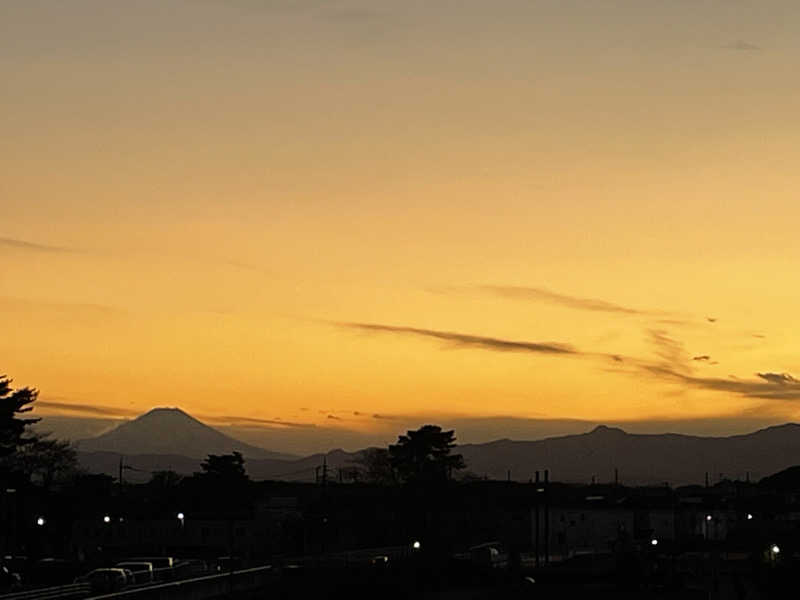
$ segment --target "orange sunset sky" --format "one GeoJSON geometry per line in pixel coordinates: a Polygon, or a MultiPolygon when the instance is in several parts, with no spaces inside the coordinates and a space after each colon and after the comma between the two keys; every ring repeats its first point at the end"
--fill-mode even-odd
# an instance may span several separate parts
{"type": "Polygon", "coordinates": [[[800,4],[794,0],[512,0],[488,1],[144,0],[135,2],[30,0],[0,4],[0,329],[0,372],[41,390],[37,414],[93,418],[128,418],[156,406],[178,406],[210,422],[282,433],[312,429],[345,446],[351,434],[387,436],[413,422],[471,423],[464,442],[502,436],[493,416],[515,424],[571,420],[618,423],[627,429],[737,432],[798,418],[800,259],[800,77],[800,4]]]}

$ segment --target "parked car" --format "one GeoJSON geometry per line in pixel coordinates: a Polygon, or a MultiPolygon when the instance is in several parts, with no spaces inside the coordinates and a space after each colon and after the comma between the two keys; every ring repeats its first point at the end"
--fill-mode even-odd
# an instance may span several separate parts
{"type": "Polygon", "coordinates": [[[35,585],[52,586],[62,585],[70,583],[80,571],[77,565],[71,561],[57,558],[44,558],[37,561],[30,566],[25,582],[26,585],[31,584],[35,585]]]}
{"type": "Polygon", "coordinates": [[[389,561],[389,557],[386,555],[377,555],[370,558],[370,565],[374,567],[384,568],[388,565],[389,561]]]}
{"type": "Polygon", "coordinates": [[[5,555],[0,562],[7,568],[9,572],[17,574],[22,580],[25,583],[29,571],[34,562],[26,556],[22,555],[5,555]]]}
{"type": "Polygon", "coordinates": [[[498,568],[505,568],[508,564],[508,556],[503,550],[502,545],[498,542],[489,542],[469,548],[471,562],[474,567],[491,569],[498,568]]]}
{"type": "Polygon", "coordinates": [[[124,569],[118,568],[100,568],[92,571],[86,575],[86,579],[90,585],[92,593],[113,593],[121,590],[127,585],[127,577],[124,569]]]}
{"type": "Polygon", "coordinates": [[[217,557],[216,562],[216,570],[220,572],[226,572],[238,570],[243,567],[243,563],[241,557],[235,556],[223,556],[221,557],[217,557]]]}
{"type": "Polygon", "coordinates": [[[180,571],[180,575],[188,577],[201,575],[207,573],[209,569],[207,563],[200,559],[182,559],[173,567],[180,571]]]}
{"type": "Polygon", "coordinates": [[[153,557],[139,557],[127,559],[127,562],[147,562],[151,563],[154,569],[171,568],[174,566],[174,561],[173,557],[167,556],[157,556],[153,557]]]}
{"type": "Polygon", "coordinates": [[[167,556],[154,556],[150,557],[143,557],[129,558],[126,562],[149,562],[152,566],[154,579],[158,581],[171,580],[175,578],[174,565],[174,561],[173,557],[167,556]]]}
{"type": "Polygon", "coordinates": [[[124,561],[117,564],[116,567],[126,569],[131,571],[131,579],[128,583],[142,584],[143,583],[150,583],[154,581],[154,568],[152,562],[142,561],[124,561]]]}
{"type": "Polygon", "coordinates": [[[5,593],[18,591],[22,586],[19,574],[12,572],[4,565],[0,566],[0,591],[5,593]]]}

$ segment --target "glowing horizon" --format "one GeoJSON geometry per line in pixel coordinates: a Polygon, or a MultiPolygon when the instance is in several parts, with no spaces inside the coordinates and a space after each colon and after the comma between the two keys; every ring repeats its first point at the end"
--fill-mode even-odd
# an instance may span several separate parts
{"type": "Polygon", "coordinates": [[[800,43],[787,23],[800,15],[797,3],[774,0],[754,6],[717,0],[693,7],[624,0],[601,7],[588,2],[460,2],[457,6],[351,0],[335,3],[240,0],[186,3],[149,1],[111,8],[99,0],[47,1],[3,6],[0,24],[6,83],[0,237],[0,372],[41,391],[38,414],[130,417],[156,406],[173,406],[230,424],[230,415],[277,428],[280,422],[383,435],[389,419],[572,419],[590,422],[708,422],[740,423],[742,429],[799,418],[800,368],[796,357],[798,245],[800,129],[794,127],[800,43]]]}

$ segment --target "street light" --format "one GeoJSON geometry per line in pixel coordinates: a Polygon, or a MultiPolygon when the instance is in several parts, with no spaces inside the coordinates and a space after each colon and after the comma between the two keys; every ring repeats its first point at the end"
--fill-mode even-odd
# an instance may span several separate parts
{"type": "Polygon", "coordinates": [[[707,514],[705,518],[707,522],[712,520],[712,515],[708,514],[708,516],[707,514]]]}
{"type": "Polygon", "coordinates": [[[750,513],[748,513],[746,517],[748,521],[753,519],[753,515],[750,513]]]}
{"type": "Polygon", "coordinates": [[[780,553],[780,549],[778,545],[774,544],[771,548],[771,551],[773,555],[776,555],[780,553]]]}
{"type": "Polygon", "coordinates": [[[414,541],[412,545],[412,548],[416,550],[419,550],[421,547],[421,543],[418,541],[414,541]]]}
{"type": "Polygon", "coordinates": [[[111,518],[109,515],[105,515],[103,518],[103,522],[107,524],[108,524],[111,522],[111,518]]]}
{"type": "Polygon", "coordinates": [[[659,542],[658,543],[658,539],[654,538],[650,542],[652,546],[657,546],[659,542]]]}
{"type": "Polygon", "coordinates": [[[40,516],[40,517],[37,518],[36,521],[37,526],[44,526],[46,522],[45,518],[40,516]]]}

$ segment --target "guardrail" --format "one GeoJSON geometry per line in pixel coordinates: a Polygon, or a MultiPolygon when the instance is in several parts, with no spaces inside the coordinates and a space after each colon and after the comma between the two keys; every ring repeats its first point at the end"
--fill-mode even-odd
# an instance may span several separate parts
{"type": "Polygon", "coordinates": [[[259,567],[163,583],[124,590],[118,592],[89,597],[92,600],[207,600],[231,593],[254,591],[266,586],[273,576],[273,570],[271,566],[259,567]]]}
{"type": "MultiPolygon", "coordinates": [[[[180,579],[192,569],[179,562],[175,566],[153,569],[154,581],[130,584],[121,591],[92,597],[90,583],[83,583],[36,589],[0,595],[0,600],[97,600],[101,599],[128,600],[207,600],[234,592],[254,591],[267,584],[270,579],[278,576],[270,565],[180,579]]],[[[410,546],[392,546],[339,552],[316,556],[282,557],[277,562],[283,565],[302,565],[310,568],[323,566],[332,567],[342,567],[353,566],[379,556],[385,556],[392,560],[407,558],[410,554],[410,546]]]]}
{"type": "MultiPolygon", "coordinates": [[[[0,600],[74,600],[87,597],[91,594],[91,585],[88,581],[60,586],[41,587],[5,594],[0,594],[0,600]]],[[[134,573],[134,582],[126,587],[126,591],[133,591],[167,582],[174,582],[187,575],[190,569],[187,565],[179,563],[172,567],[164,567],[153,569],[152,574],[153,580],[136,582],[136,576],[146,572],[134,573]]]]}
{"type": "Polygon", "coordinates": [[[91,588],[89,583],[77,583],[68,585],[34,589],[6,594],[0,595],[0,600],[67,600],[70,598],[83,597],[90,593],[91,588]]]}

